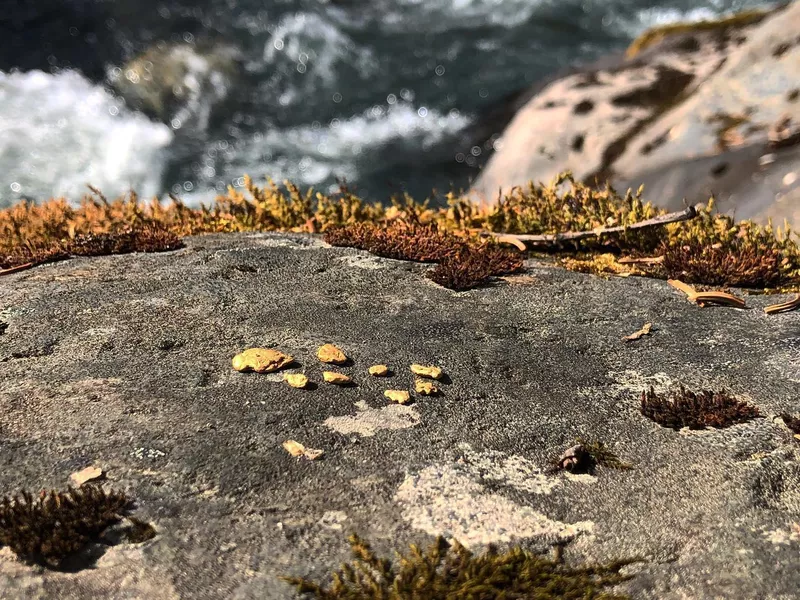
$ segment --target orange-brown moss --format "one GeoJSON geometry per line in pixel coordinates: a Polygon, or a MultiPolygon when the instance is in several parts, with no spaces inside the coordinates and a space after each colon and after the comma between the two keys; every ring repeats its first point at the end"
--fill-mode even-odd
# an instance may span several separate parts
{"type": "Polygon", "coordinates": [[[656,393],[653,388],[642,393],[640,409],[642,414],[664,427],[678,430],[684,427],[691,429],[703,429],[707,427],[724,428],[760,417],[757,407],[737,399],[724,390],[715,392],[705,390],[695,393],[680,386],[680,390],[668,396],[656,393]]]}
{"type": "MultiPolygon", "coordinates": [[[[406,196],[392,199],[390,205],[369,204],[342,185],[336,194],[326,195],[309,190],[304,192],[287,181],[282,189],[270,181],[262,188],[246,177],[244,189],[231,189],[208,206],[189,208],[174,196],[168,205],[159,201],[141,202],[133,192],[110,202],[95,189],[74,208],[61,198],[37,205],[25,202],[0,212],[0,270],[28,263],[62,259],[88,247],[92,253],[134,247],[125,231],[161,231],[138,247],[170,249],[178,246],[174,236],[235,231],[281,231],[330,233],[331,239],[361,238],[360,247],[370,246],[385,256],[438,263],[456,252],[471,238],[464,233],[479,230],[510,233],[549,234],[631,225],[666,213],[642,200],[642,189],[621,195],[610,187],[598,189],[580,183],[567,171],[548,184],[514,188],[494,205],[478,204],[451,192],[444,199],[444,206],[434,207],[406,196]],[[415,238],[417,247],[403,247],[402,241],[390,239],[397,235],[415,238]],[[349,230],[335,234],[334,229],[350,226],[349,230]]],[[[712,199],[695,219],[665,226],[630,230],[571,243],[549,251],[568,260],[561,262],[567,268],[592,272],[631,273],[665,278],[678,276],[711,285],[741,285],[785,291],[800,290],[800,255],[794,234],[786,227],[785,232],[716,214],[712,199]],[[664,262],[623,267],[614,257],[623,254],[638,258],[661,256],[664,262]]],[[[440,275],[448,267],[440,265],[440,275]]]]}

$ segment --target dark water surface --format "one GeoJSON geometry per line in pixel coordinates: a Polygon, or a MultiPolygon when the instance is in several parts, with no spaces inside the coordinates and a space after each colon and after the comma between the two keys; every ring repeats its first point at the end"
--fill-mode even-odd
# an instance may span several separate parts
{"type": "Polygon", "coordinates": [[[742,0],[339,0],[335,2],[288,0],[4,0],[0,29],[0,206],[25,197],[39,199],[64,194],[74,199],[92,182],[111,196],[132,186],[148,195],[175,191],[191,202],[207,201],[229,185],[241,185],[241,174],[292,181],[326,190],[342,177],[370,198],[381,199],[404,189],[422,197],[432,188],[464,187],[477,172],[468,164],[480,162],[463,143],[463,132],[500,99],[564,67],[623,49],[636,34],[655,24],[678,20],[708,18],[762,3],[742,0]],[[160,44],[163,52],[179,47],[185,69],[176,83],[184,89],[180,100],[159,112],[149,110],[113,81],[136,79],[125,63],[160,44]]]}

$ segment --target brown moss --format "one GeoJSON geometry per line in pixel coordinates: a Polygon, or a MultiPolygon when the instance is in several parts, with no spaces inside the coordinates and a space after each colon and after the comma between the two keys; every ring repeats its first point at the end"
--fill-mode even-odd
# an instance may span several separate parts
{"type": "Polygon", "coordinates": [[[761,416],[757,408],[735,398],[723,390],[718,392],[702,391],[695,393],[680,386],[680,390],[669,397],[655,393],[653,388],[642,393],[640,409],[642,414],[664,427],[678,430],[684,427],[691,429],[703,429],[707,427],[724,428],[740,423],[746,422],[761,416]]]}
{"type": "Polygon", "coordinates": [[[125,536],[128,542],[136,544],[144,542],[154,538],[157,533],[153,525],[134,517],[127,517],[130,524],[129,526],[125,528],[125,536]]]}
{"type": "Polygon", "coordinates": [[[523,259],[519,252],[511,251],[493,244],[488,244],[480,248],[466,247],[453,256],[448,256],[434,269],[427,274],[428,278],[440,285],[458,291],[466,290],[486,284],[492,277],[515,273],[523,270],[523,259]]]}
{"type": "Polygon", "coordinates": [[[778,248],[761,248],[736,244],[731,247],[720,245],[708,246],[694,240],[682,245],[666,245],[663,251],[664,260],[662,264],[669,278],[681,280],[688,283],[700,283],[708,285],[720,285],[752,288],[779,287],[783,282],[781,264],[785,258],[778,248]]]}
{"type": "Polygon", "coordinates": [[[520,253],[499,246],[493,242],[479,243],[474,239],[461,237],[441,229],[436,223],[423,224],[415,223],[395,222],[383,227],[366,224],[358,224],[329,230],[325,236],[325,241],[335,246],[354,247],[388,258],[421,262],[439,262],[438,266],[426,276],[440,285],[456,290],[466,290],[485,284],[491,277],[513,273],[522,269],[523,259],[520,253]]]}
{"type": "Polygon", "coordinates": [[[663,262],[649,270],[650,274],[663,277],[680,279],[687,282],[723,286],[736,286],[759,289],[792,289],[800,285],[800,250],[787,223],[783,232],[774,230],[771,223],[766,226],[759,226],[749,221],[735,222],[731,217],[714,213],[712,201],[700,212],[694,221],[668,226],[665,239],[656,253],[664,256],[663,262]]]}
{"type": "Polygon", "coordinates": [[[800,418],[792,416],[786,413],[780,414],[780,416],[786,426],[795,434],[800,434],[800,418]]]}
{"type": "Polygon", "coordinates": [[[616,561],[604,565],[571,567],[558,560],[551,560],[515,546],[502,554],[494,545],[477,556],[455,541],[451,546],[441,536],[424,551],[413,544],[408,555],[398,557],[397,563],[377,556],[368,544],[355,534],[349,538],[354,560],[333,574],[330,586],[321,585],[300,577],[284,577],[298,592],[320,600],[434,600],[465,598],[490,600],[534,598],[540,600],[622,600],[628,597],[607,590],[632,578],[620,573],[621,568],[636,561],[616,561]]]}
{"type": "Polygon", "coordinates": [[[37,497],[24,491],[17,497],[5,497],[0,500],[0,546],[9,546],[12,551],[25,561],[56,569],[61,567],[64,560],[79,552],[91,541],[96,541],[106,528],[119,521],[130,505],[130,501],[123,492],[106,492],[98,486],[85,485],[78,489],[69,488],[67,492],[43,492],[37,497]]]}
{"type": "Polygon", "coordinates": [[[65,259],[71,256],[95,256],[136,252],[160,252],[181,248],[185,245],[174,233],[157,224],[144,224],[133,227],[126,227],[106,233],[94,233],[80,234],[71,239],[55,240],[38,244],[32,243],[14,248],[7,254],[0,254],[0,268],[10,268],[26,263],[41,264],[65,259]]]}
{"type": "MultiPolygon", "coordinates": [[[[227,231],[287,231],[328,233],[333,244],[372,248],[382,256],[427,262],[441,262],[478,242],[464,233],[477,229],[516,234],[550,234],[629,225],[666,213],[642,201],[642,189],[621,195],[609,186],[598,188],[579,183],[566,171],[547,185],[535,184],[514,188],[493,204],[477,203],[451,192],[444,197],[444,206],[433,208],[406,195],[391,200],[391,206],[370,205],[343,186],[331,196],[301,190],[287,181],[284,189],[270,181],[260,188],[247,177],[245,187],[217,198],[211,207],[188,208],[175,197],[168,207],[156,200],[143,204],[133,193],[110,202],[95,190],[74,208],[61,198],[38,205],[25,202],[0,211],[0,270],[29,263],[59,260],[78,252],[88,254],[129,250],[137,246],[128,231],[161,231],[137,242],[142,250],[159,245],[168,250],[177,246],[174,236],[227,231]]],[[[662,264],[622,268],[616,257],[623,253],[635,258],[645,258],[669,251],[673,257],[673,271],[680,270],[727,286],[745,282],[756,287],[792,291],[800,288],[800,253],[792,233],[787,227],[784,234],[714,213],[712,200],[695,220],[665,226],[626,231],[566,243],[549,251],[568,259],[562,263],[567,268],[592,272],[633,273],[664,278],[670,276],[662,264]],[[688,256],[681,257],[683,245],[704,249],[687,269],[688,256]],[[780,256],[779,279],[766,273],[776,256],[780,256]],[[759,266],[758,253],[766,257],[759,266]]],[[[441,278],[450,278],[444,266],[440,269],[441,278]]]]}
{"type": "Polygon", "coordinates": [[[435,223],[424,224],[395,222],[383,227],[364,223],[330,229],[324,236],[326,242],[335,246],[352,247],[368,251],[381,257],[419,262],[439,262],[458,253],[467,246],[468,242],[452,233],[441,230],[435,223]]]}

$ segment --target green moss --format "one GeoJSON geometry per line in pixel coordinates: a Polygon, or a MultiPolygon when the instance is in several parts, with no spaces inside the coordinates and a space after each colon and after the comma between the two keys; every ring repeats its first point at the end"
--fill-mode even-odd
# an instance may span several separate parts
{"type": "Polygon", "coordinates": [[[298,592],[319,600],[457,600],[465,599],[496,600],[506,599],[569,600],[622,600],[628,596],[612,593],[609,589],[631,578],[620,573],[620,568],[637,561],[617,561],[605,565],[570,567],[557,560],[551,560],[516,547],[502,553],[492,546],[483,554],[475,555],[457,542],[451,546],[441,537],[424,551],[413,544],[407,555],[397,557],[396,562],[376,556],[368,544],[355,534],[349,538],[354,559],[351,564],[345,564],[334,574],[329,587],[296,577],[286,577],[282,579],[295,586],[298,592]]]}
{"type": "Polygon", "coordinates": [[[682,33],[717,31],[722,32],[733,30],[756,24],[765,18],[772,11],[768,10],[748,10],[717,20],[707,20],[691,23],[675,23],[651,28],[643,33],[631,43],[626,52],[627,58],[632,58],[669,36],[682,33]]]}
{"type": "Polygon", "coordinates": [[[629,470],[633,468],[632,465],[623,461],[601,441],[589,441],[578,437],[577,443],[581,445],[597,465],[616,470],[629,470]]]}
{"type": "MultiPolygon", "coordinates": [[[[120,251],[171,249],[180,246],[179,236],[207,233],[243,231],[284,231],[334,234],[334,229],[349,228],[350,233],[360,224],[393,233],[412,228],[437,227],[438,236],[472,238],[476,230],[525,234],[550,234],[629,225],[666,213],[642,199],[642,189],[620,195],[610,185],[599,188],[576,181],[567,171],[548,184],[532,184],[515,188],[491,205],[472,203],[467,197],[449,193],[444,199],[444,205],[436,208],[405,195],[391,200],[390,205],[370,204],[343,187],[333,196],[302,190],[288,182],[282,189],[270,181],[261,188],[248,179],[243,190],[229,189],[227,195],[218,197],[210,207],[188,208],[176,197],[168,207],[156,200],[144,204],[134,193],[110,202],[94,189],[75,209],[61,198],[38,205],[23,202],[0,212],[0,269],[67,258],[74,254],[102,254],[120,251]]],[[[794,234],[786,227],[785,232],[716,214],[712,201],[692,220],[665,226],[609,233],[551,248],[567,268],[592,272],[627,273],[660,277],[685,277],[713,285],[740,285],[784,291],[800,290],[800,255],[794,234]],[[624,266],[616,260],[622,253],[635,258],[670,257],[663,262],[624,266]]],[[[436,236],[427,236],[433,244],[429,261],[443,261],[436,236]]],[[[413,249],[398,258],[420,260],[427,248],[413,249]]],[[[390,256],[398,240],[384,239],[380,241],[390,256]]],[[[483,269],[473,260],[474,273],[483,269]]],[[[443,279],[452,278],[446,273],[439,273],[443,279]]],[[[448,244],[451,250],[463,244],[448,244]]]]}

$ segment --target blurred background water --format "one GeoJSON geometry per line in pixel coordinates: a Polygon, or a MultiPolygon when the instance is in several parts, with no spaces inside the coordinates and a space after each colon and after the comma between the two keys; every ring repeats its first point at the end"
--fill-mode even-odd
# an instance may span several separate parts
{"type": "Polygon", "coordinates": [[[504,98],[569,65],[584,63],[621,50],[643,29],[662,23],[710,18],[763,4],[753,0],[148,0],[4,0],[0,35],[0,207],[25,198],[39,200],[62,195],[76,201],[90,182],[112,197],[132,187],[147,196],[175,193],[191,203],[208,202],[230,185],[241,186],[243,173],[332,190],[341,178],[366,197],[380,201],[404,190],[422,198],[433,189],[467,188],[486,149],[464,145],[465,133],[504,98]]]}

